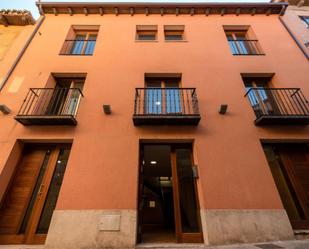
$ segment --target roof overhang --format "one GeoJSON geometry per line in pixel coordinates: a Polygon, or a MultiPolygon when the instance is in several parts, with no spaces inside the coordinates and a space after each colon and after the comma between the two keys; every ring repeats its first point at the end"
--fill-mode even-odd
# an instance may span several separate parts
{"type": "Polygon", "coordinates": [[[288,1],[290,5],[294,5],[300,7],[305,6],[309,6],[309,0],[288,0],[288,1]]]}
{"type": "Polygon", "coordinates": [[[132,15],[137,14],[143,14],[148,15],[155,14],[166,15],[170,14],[179,15],[185,14],[190,15],[200,14],[204,15],[217,14],[221,15],[230,14],[234,14],[238,15],[243,14],[249,14],[253,15],[258,14],[278,14],[283,15],[288,3],[284,2],[272,3],[200,3],[169,3],[149,2],[145,3],[139,2],[134,3],[122,2],[118,3],[112,2],[101,2],[103,3],[95,2],[36,2],[37,5],[41,14],[71,14],[69,15],[78,14],[98,14],[102,15],[107,14],[116,14],[114,15],[128,14],[132,15]]]}
{"type": "Polygon", "coordinates": [[[23,26],[27,25],[31,25],[35,23],[35,21],[32,16],[30,11],[24,10],[8,10],[2,9],[4,10],[0,10],[0,25],[6,25],[4,26],[12,25],[23,26]]]}

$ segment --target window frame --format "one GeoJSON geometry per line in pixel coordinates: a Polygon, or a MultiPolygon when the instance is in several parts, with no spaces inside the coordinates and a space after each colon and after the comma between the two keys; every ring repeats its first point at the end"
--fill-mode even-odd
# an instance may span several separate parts
{"type": "Polygon", "coordinates": [[[237,27],[233,26],[233,28],[225,27],[223,25],[224,32],[231,52],[233,56],[256,56],[265,55],[260,45],[258,40],[254,37],[250,37],[249,33],[249,26],[243,27],[237,27]]]}
{"type": "Polygon", "coordinates": [[[167,42],[182,42],[187,41],[185,35],[185,25],[164,25],[163,29],[164,35],[164,41],[167,42]],[[175,37],[180,37],[180,39],[178,39],[175,37]],[[167,39],[168,35],[170,38],[167,39]],[[176,39],[171,38],[173,37],[176,38],[176,39]]]}
{"type": "Polygon", "coordinates": [[[72,25],[59,53],[59,55],[74,56],[93,56],[94,54],[95,49],[99,33],[99,26],[87,25],[72,25]]]}
{"type": "Polygon", "coordinates": [[[158,26],[156,25],[136,25],[135,37],[135,41],[140,42],[157,42],[158,40],[158,26]],[[154,39],[140,39],[143,35],[146,36],[153,36],[154,39]]]}
{"type": "Polygon", "coordinates": [[[308,29],[309,29],[309,16],[300,16],[301,20],[304,22],[308,29]]]}

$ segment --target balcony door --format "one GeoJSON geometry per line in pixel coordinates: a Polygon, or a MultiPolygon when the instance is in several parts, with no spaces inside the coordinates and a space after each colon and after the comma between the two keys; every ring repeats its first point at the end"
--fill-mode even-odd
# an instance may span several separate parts
{"type": "Polygon", "coordinates": [[[180,78],[147,78],[146,81],[145,98],[144,96],[145,106],[145,111],[144,113],[156,115],[165,114],[174,115],[181,114],[182,112],[181,95],[181,91],[179,90],[180,82],[180,78]]]}
{"type": "MultiPolygon", "coordinates": [[[[84,80],[83,78],[79,79],[79,78],[62,78],[56,80],[57,82],[55,88],[50,90],[48,98],[49,99],[47,107],[45,111],[45,115],[75,115],[77,110],[76,106],[77,107],[80,101],[81,96],[78,90],[82,91],[84,80]]],[[[44,98],[47,96],[43,96],[44,98]]]]}
{"type": "Polygon", "coordinates": [[[25,145],[22,155],[4,197],[0,203],[0,244],[44,244],[45,240],[58,197],[70,151],[70,145],[25,145]]]}
{"type": "Polygon", "coordinates": [[[193,175],[192,153],[190,145],[149,144],[141,145],[141,159],[139,183],[138,237],[138,241],[142,243],[164,243],[168,242],[187,243],[202,243],[203,239],[201,225],[199,205],[197,191],[196,181],[193,175]]]}
{"type": "Polygon", "coordinates": [[[249,99],[255,113],[258,117],[264,114],[271,115],[280,115],[280,111],[276,100],[277,100],[275,95],[271,90],[269,87],[269,83],[270,79],[268,78],[250,78],[250,77],[244,79],[245,86],[247,91],[249,91],[248,96],[249,99]]]}

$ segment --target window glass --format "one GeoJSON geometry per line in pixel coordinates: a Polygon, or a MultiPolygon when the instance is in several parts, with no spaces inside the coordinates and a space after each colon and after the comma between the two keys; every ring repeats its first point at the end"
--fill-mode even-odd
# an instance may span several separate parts
{"type": "Polygon", "coordinates": [[[79,30],[75,32],[75,36],[74,39],[66,40],[61,52],[61,54],[70,55],[91,55],[93,54],[97,38],[97,31],[91,31],[93,30],[85,31],[79,30]]]}
{"type": "Polygon", "coordinates": [[[142,40],[147,41],[156,40],[157,38],[157,25],[137,25],[136,28],[136,40],[142,40]]]}
{"type": "Polygon", "coordinates": [[[183,31],[165,31],[165,40],[183,40],[183,31]]]}
{"type": "Polygon", "coordinates": [[[137,31],[137,40],[156,40],[156,31],[137,31]]]}
{"type": "Polygon", "coordinates": [[[301,18],[307,25],[309,29],[309,16],[302,16],[301,18]]]}
{"type": "Polygon", "coordinates": [[[247,30],[225,30],[225,33],[231,50],[233,55],[254,55],[261,54],[259,46],[257,40],[253,40],[248,37],[248,33],[247,30]]]}

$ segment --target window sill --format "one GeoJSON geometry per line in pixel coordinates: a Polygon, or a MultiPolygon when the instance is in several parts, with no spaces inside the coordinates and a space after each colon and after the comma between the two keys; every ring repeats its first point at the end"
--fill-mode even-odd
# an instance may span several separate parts
{"type": "Polygon", "coordinates": [[[93,54],[58,54],[61,56],[93,56],[93,54]]]}
{"type": "Polygon", "coordinates": [[[264,56],[267,54],[231,54],[234,56],[264,56]]]}
{"type": "Polygon", "coordinates": [[[188,42],[188,40],[163,40],[166,42],[188,42]]]}
{"type": "Polygon", "coordinates": [[[147,42],[145,43],[150,42],[158,42],[158,40],[135,40],[135,42],[147,42]]]}

